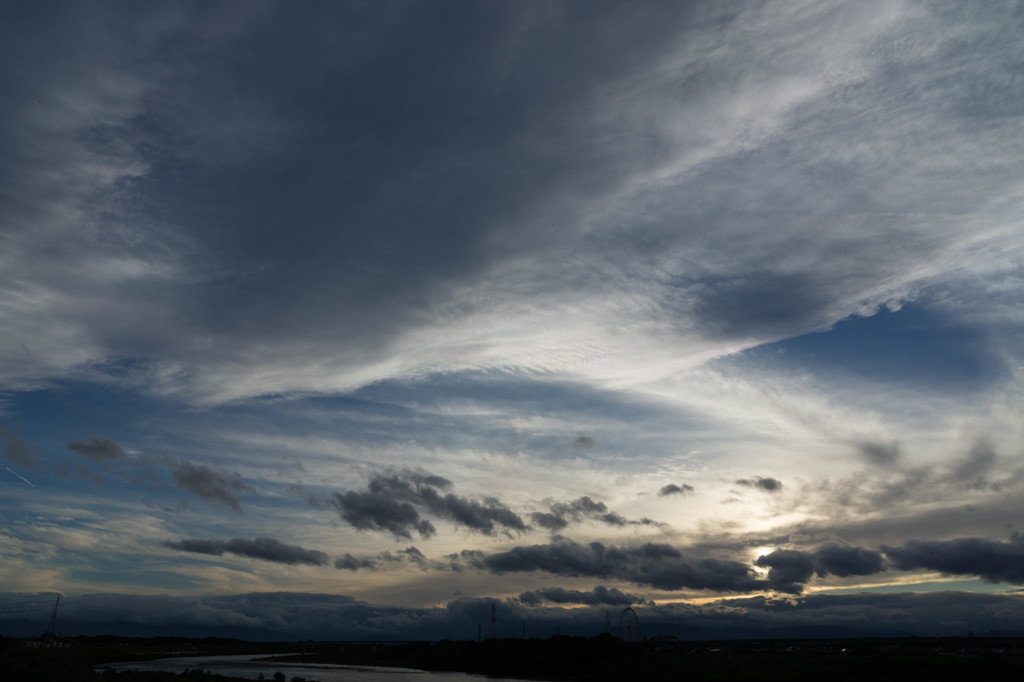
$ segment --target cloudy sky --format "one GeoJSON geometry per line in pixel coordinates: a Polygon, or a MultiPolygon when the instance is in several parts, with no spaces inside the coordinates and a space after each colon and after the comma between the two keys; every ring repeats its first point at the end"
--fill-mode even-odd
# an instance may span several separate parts
{"type": "Polygon", "coordinates": [[[642,617],[695,628],[854,625],[870,632],[1020,628],[1024,609],[1024,110],[1024,8],[1019,4],[903,1],[451,2],[6,3],[0,17],[0,585],[0,621],[45,623],[58,592],[70,623],[138,623],[190,632],[213,626],[312,636],[471,636],[496,601],[516,635],[521,621],[603,629],[606,614],[633,603],[642,617]]]}

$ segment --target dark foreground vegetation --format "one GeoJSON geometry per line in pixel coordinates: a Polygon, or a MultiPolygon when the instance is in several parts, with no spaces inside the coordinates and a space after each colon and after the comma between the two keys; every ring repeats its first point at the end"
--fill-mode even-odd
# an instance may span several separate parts
{"type": "Polygon", "coordinates": [[[0,680],[15,682],[155,682],[235,682],[240,679],[194,671],[181,675],[168,673],[131,671],[118,673],[112,670],[102,671],[102,664],[118,661],[150,660],[178,655],[218,655],[238,653],[271,653],[297,650],[294,644],[283,646],[251,644],[240,640],[215,638],[201,639],[172,638],[76,637],[61,639],[56,647],[41,647],[37,641],[26,641],[0,636],[0,680]]]}
{"type": "Polygon", "coordinates": [[[0,637],[0,679],[13,681],[228,682],[236,679],[194,670],[180,675],[156,672],[115,672],[101,667],[103,663],[188,655],[262,654],[282,662],[405,667],[439,671],[459,671],[491,676],[529,679],[598,682],[624,679],[694,681],[785,679],[789,682],[828,680],[832,682],[869,679],[873,682],[914,679],[943,680],[1024,680],[1024,640],[1007,638],[919,639],[783,640],[703,642],[665,641],[626,643],[607,634],[592,638],[557,636],[548,639],[379,643],[253,643],[229,639],[86,637],[65,639],[63,648],[38,648],[14,639],[0,637]],[[284,656],[300,649],[304,654],[284,656]]]}
{"type": "Polygon", "coordinates": [[[382,645],[362,644],[330,645],[281,660],[358,665],[398,666],[438,671],[461,671],[496,677],[595,682],[629,679],[652,681],[744,680],[785,679],[789,682],[803,681],[882,680],[1024,680],[1024,641],[1013,639],[782,640],[706,642],[653,641],[629,644],[607,634],[591,638],[556,636],[549,639],[421,642],[382,645]]]}

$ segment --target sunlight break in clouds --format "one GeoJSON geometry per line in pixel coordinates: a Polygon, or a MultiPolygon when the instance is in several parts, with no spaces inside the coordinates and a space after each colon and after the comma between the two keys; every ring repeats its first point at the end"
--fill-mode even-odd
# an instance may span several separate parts
{"type": "Polygon", "coordinates": [[[833,626],[900,622],[908,634],[980,613],[1001,624],[1020,611],[1022,466],[1024,241],[1023,18],[1011,5],[880,1],[723,3],[721,2],[240,3],[18,6],[0,26],[4,110],[0,115],[0,504],[5,585],[23,594],[0,595],[0,625],[31,618],[54,591],[64,593],[74,628],[186,627],[254,636],[458,637],[497,601],[512,614],[581,634],[600,629],[604,607],[633,603],[660,619],[703,627],[833,626]],[[317,607],[298,629],[278,625],[303,604],[317,607]]]}

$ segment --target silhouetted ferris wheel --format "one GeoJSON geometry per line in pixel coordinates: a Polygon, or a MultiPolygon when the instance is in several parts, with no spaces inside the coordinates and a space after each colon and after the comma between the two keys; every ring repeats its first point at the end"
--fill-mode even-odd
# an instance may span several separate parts
{"type": "Polygon", "coordinates": [[[638,617],[634,610],[630,607],[626,607],[622,612],[620,616],[620,638],[626,642],[634,642],[639,641],[639,624],[638,617]]]}

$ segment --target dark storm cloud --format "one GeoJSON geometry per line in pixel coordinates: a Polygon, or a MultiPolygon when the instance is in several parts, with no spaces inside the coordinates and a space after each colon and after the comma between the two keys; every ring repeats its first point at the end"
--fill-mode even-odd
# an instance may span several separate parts
{"type": "Polygon", "coordinates": [[[457,566],[457,559],[453,556],[446,562],[430,560],[416,546],[411,546],[395,552],[386,551],[370,556],[357,557],[348,553],[336,559],[334,565],[336,569],[352,571],[365,570],[375,571],[398,565],[409,565],[414,566],[424,571],[432,570],[436,571],[453,570],[459,570],[460,566],[457,566]]]}
{"type": "Polygon", "coordinates": [[[590,436],[583,434],[578,437],[574,442],[574,447],[580,450],[593,450],[596,446],[596,440],[590,436]]]}
{"type": "Polygon", "coordinates": [[[539,605],[543,603],[624,606],[636,604],[644,605],[654,603],[639,596],[623,592],[615,588],[610,589],[604,586],[597,586],[589,591],[583,591],[554,587],[528,591],[521,593],[518,597],[519,602],[529,605],[539,605]]]}
{"type": "Polygon", "coordinates": [[[554,604],[582,604],[616,606],[629,606],[633,604],[652,604],[653,602],[633,594],[613,588],[609,589],[599,584],[595,589],[586,592],[579,590],[567,590],[563,588],[543,588],[539,590],[530,590],[519,595],[518,599],[523,603],[534,606],[548,602],[554,604]]]}
{"type": "Polygon", "coordinates": [[[255,489],[245,483],[238,473],[219,472],[211,469],[205,465],[192,463],[186,460],[173,461],[175,467],[172,473],[178,488],[184,490],[210,502],[227,505],[237,511],[241,509],[239,494],[244,492],[255,493],[255,489]]]}
{"type": "MultiPolygon", "coordinates": [[[[582,117],[566,128],[563,106],[586,106],[601,81],[630,73],[673,39],[670,27],[684,12],[669,7],[641,17],[609,3],[601,12],[553,11],[570,15],[574,35],[600,39],[564,41],[564,23],[539,19],[534,8],[483,4],[464,7],[456,16],[426,3],[393,7],[330,5],[298,12],[271,5],[255,20],[204,31],[191,11],[171,22],[161,16],[148,18],[154,44],[140,44],[153,63],[176,63],[175,76],[145,70],[134,52],[124,57],[141,90],[125,106],[129,120],[118,125],[146,174],[140,208],[163,211],[161,221],[173,225],[185,246],[200,246],[199,277],[167,286],[148,315],[168,322],[159,334],[139,325],[130,336],[117,332],[117,314],[105,307],[91,325],[125,342],[136,355],[165,360],[171,347],[180,362],[213,370],[187,373],[197,393],[253,395],[274,390],[262,384],[247,361],[254,354],[270,364],[300,355],[264,352],[298,338],[311,357],[330,357],[351,369],[385,357],[393,341],[420,323],[428,306],[448,303],[448,285],[474,277],[511,254],[493,241],[513,237],[520,252],[550,242],[545,207],[559,202],[565,192],[597,193],[617,183],[619,154],[575,128],[595,126],[582,117]],[[250,56],[247,60],[223,59],[224,42],[250,56]],[[214,343],[197,353],[193,331],[214,343]],[[340,28],[328,39],[317,28],[327,24],[340,28]],[[191,36],[186,40],[160,40],[164,34],[191,36]]],[[[131,299],[130,289],[112,286],[119,300],[131,299]]]]}
{"type": "Polygon", "coordinates": [[[356,557],[349,553],[346,554],[336,559],[334,563],[335,569],[353,571],[364,570],[375,570],[379,567],[380,563],[375,557],[356,557]]]}
{"type": "Polygon", "coordinates": [[[658,493],[659,496],[678,495],[685,495],[695,493],[695,488],[688,484],[667,484],[660,489],[658,493]]]}
{"type": "Polygon", "coordinates": [[[11,463],[23,468],[35,468],[41,464],[45,457],[45,452],[40,448],[29,443],[19,436],[0,427],[0,439],[3,443],[3,457],[11,463]]]}
{"type": "Polygon", "coordinates": [[[664,544],[650,543],[635,547],[606,546],[597,542],[583,545],[572,542],[559,542],[546,545],[520,546],[504,552],[486,555],[473,563],[478,567],[498,574],[540,571],[557,575],[616,579],[671,590],[686,588],[734,592],[762,589],[766,584],[754,576],[749,566],[737,562],[710,558],[691,558],[675,547],[664,544]]]}
{"type": "Polygon", "coordinates": [[[648,526],[659,526],[663,524],[652,519],[646,517],[642,517],[638,519],[629,519],[616,512],[611,511],[594,518],[602,522],[612,526],[621,527],[633,525],[648,526]]]}
{"type": "Polygon", "coordinates": [[[698,283],[695,289],[699,296],[694,311],[697,321],[703,325],[707,334],[719,338],[733,338],[747,336],[775,336],[784,330],[807,325],[832,299],[831,292],[814,286],[807,275],[790,275],[772,272],[762,272],[754,275],[737,276],[726,279],[709,279],[698,283]]]}
{"type": "MultiPolygon", "coordinates": [[[[386,377],[392,370],[514,364],[497,338],[483,345],[459,328],[495,298],[466,294],[512,261],[546,277],[527,288],[500,292],[525,329],[546,325],[524,302],[539,292],[578,312],[583,296],[602,300],[602,323],[628,317],[746,343],[825,326],[878,295],[879,282],[890,282],[896,298],[910,290],[911,266],[959,251],[962,223],[943,216],[979,215],[1016,182],[1018,128],[998,74],[1013,73],[1019,60],[1012,17],[974,14],[936,3],[905,24],[901,11],[843,10],[825,3],[807,18],[816,30],[802,35],[785,12],[714,3],[665,3],[637,12],[625,3],[543,8],[531,3],[470,3],[455,15],[431,3],[309,6],[255,5],[230,22],[218,8],[121,13],[69,4],[57,20],[26,9],[6,23],[5,62],[24,65],[4,83],[19,103],[3,114],[2,201],[20,227],[6,250],[14,255],[0,284],[6,294],[39,293],[12,313],[0,368],[12,380],[52,375],[92,363],[98,373],[136,387],[212,402],[277,393],[345,391],[386,377]],[[439,318],[456,323],[448,344],[426,342],[391,364],[398,340],[430,330],[439,318]],[[98,359],[141,358],[128,377],[98,359]],[[906,44],[927,46],[929,59],[888,36],[911,25],[906,44]],[[962,165],[945,163],[952,143],[972,155],[962,165]],[[893,93],[930,92],[891,111],[893,93]],[[105,218],[104,240],[75,227],[105,218]],[[28,364],[23,348],[50,341],[28,364]],[[972,103],[936,108],[935,101],[972,103]]],[[[563,349],[576,359],[590,339],[563,349]]]]}
{"type": "Polygon", "coordinates": [[[422,518],[417,510],[410,503],[397,500],[385,493],[348,491],[343,494],[335,492],[328,501],[338,512],[342,519],[358,530],[374,530],[391,533],[397,538],[411,539],[410,531],[416,530],[422,538],[428,538],[436,534],[436,529],[430,521],[422,518]]]}
{"type": "Polygon", "coordinates": [[[857,575],[869,575],[883,571],[884,565],[882,554],[877,551],[863,548],[832,544],[827,544],[818,548],[813,554],[815,563],[816,571],[823,575],[829,574],[841,577],[847,577],[857,575]]]}
{"type": "Polygon", "coordinates": [[[111,439],[89,436],[86,442],[78,442],[72,441],[67,443],[67,447],[74,452],[84,455],[94,462],[113,461],[118,461],[124,459],[127,455],[123,448],[111,439]]]}
{"type": "Polygon", "coordinates": [[[753,479],[739,479],[735,481],[736,485],[755,488],[764,492],[773,493],[781,491],[782,487],[782,483],[777,479],[769,477],[757,477],[753,479]]]}
{"type": "Polygon", "coordinates": [[[812,552],[807,552],[796,550],[780,549],[759,557],[755,562],[758,567],[769,568],[767,579],[770,589],[791,594],[801,594],[805,585],[814,574],[847,577],[855,575],[869,575],[880,572],[885,568],[881,553],[873,550],[830,543],[821,546],[812,552]]]}
{"type": "Polygon", "coordinates": [[[897,568],[903,570],[925,569],[953,575],[976,575],[986,582],[997,583],[1024,584],[1024,535],[1015,532],[1008,543],[972,537],[941,541],[910,541],[899,547],[882,546],[882,549],[897,568]]]}
{"type": "Polygon", "coordinates": [[[373,475],[365,491],[348,491],[343,494],[334,493],[329,500],[343,519],[359,530],[376,530],[390,532],[398,538],[409,538],[413,529],[423,537],[430,537],[437,531],[430,521],[421,517],[420,510],[450,521],[458,526],[488,535],[493,535],[498,532],[521,532],[527,529],[525,522],[508,507],[495,498],[487,497],[477,500],[459,496],[449,491],[452,487],[452,482],[442,477],[421,472],[405,470],[373,475]]]}
{"type": "Polygon", "coordinates": [[[980,538],[960,538],[944,541],[910,541],[900,546],[882,546],[881,551],[828,543],[810,552],[780,549],[759,557],[755,562],[757,566],[769,568],[767,581],[770,589],[798,595],[813,574],[843,577],[870,575],[893,569],[902,571],[925,570],[936,571],[952,575],[976,576],[987,582],[996,583],[1024,584],[1024,536],[1014,533],[1008,543],[980,538]],[[888,565],[883,559],[883,553],[890,560],[888,565]]]}
{"type": "Polygon", "coordinates": [[[225,553],[277,563],[295,565],[302,564],[320,566],[328,563],[328,556],[322,552],[282,543],[276,539],[265,537],[258,537],[251,540],[243,538],[224,540],[183,539],[179,541],[165,541],[163,546],[181,551],[218,556],[225,553]]]}
{"type": "MultiPolygon", "coordinates": [[[[521,546],[504,552],[491,554],[478,550],[468,550],[444,556],[444,561],[430,560],[415,547],[365,556],[346,554],[335,561],[335,568],[349,571],[366,570],[377,571],[400,565],[411,565],[426,571],[460,571],[467,568],[476,568],[499,574],[538,571],[571,577],[591,577],[622,580],[670,590],[686,588],[738,592],[766,589],[798,595],[814,574],[845,577],[878,573],[886,569],[881,552],[864,548],[828,543],[812,551],[776,550],[757,559],[753,565],[769,569],[766,580],[761,580],[745,565],[738,561],[704,558],[703,554],[709,550],[734,550],[751,546],[749,541],[738,546],[714,545],[687,548],[651,543],[635,547],[618,547],[595,543],[587,545],[561,540],[547,545],[521,546]]],[[[535,603],[544,598],[545,590],[531,590],[521,601],[535,603]]],[[[559,594],[579,596],[575,591],[564,591],[559,594]]],[[[580,599],[577,603],[598,603],[580,599]]],[[[755,542],[767,542],[763,537],[755,542]]]]}
{"type": "Polygon", "coordinates": [[[776,550],[769,554],[759,557],[755,563],[761,567],[769,567],[768,578],[769,587],[774,590],[795,594],[801,594],[803,586],[814,573],[814,563],[811,557],[805,553],[792,550],[776,550]]]}
{"type": "Polygon", "coordinates": [[[895,465],[899,460],[901,452],[899,442],[884,443],[868,441],[864,441],[855,444],[856,449],[868,463],[879,466],[887,467],[895,465]]]}
{"type": "Polygon", "coordinates": [[[459,552],[446,555],[443,557],[449,562],[447,567],[454,571],[462,571],[464,567],[469,566],[475,567],[487,554],[481,550],[462,550],[459,552]]]}
{"type": "Polygon", "coordinates": [[[538,526],[554,532],[560,531],[570,524],[565,518],[552,513],[544,512],[535,512],[531,514],[531,521],[538,526]]]}
{"type": "Polygon", "coordinates": [[[605,503],[594,500],[588,496],[582,496],[568,503],[556,502],[549,502],[550,512],[533,512],[530,518],[533,523],[549,531],[556,532],[568,527],[572,523],[579,523],[587,519],[597,521],[611,526],[620,527],[631,525],[661,525],[650,518],[629,519],[609,509],[605,503]]]}

